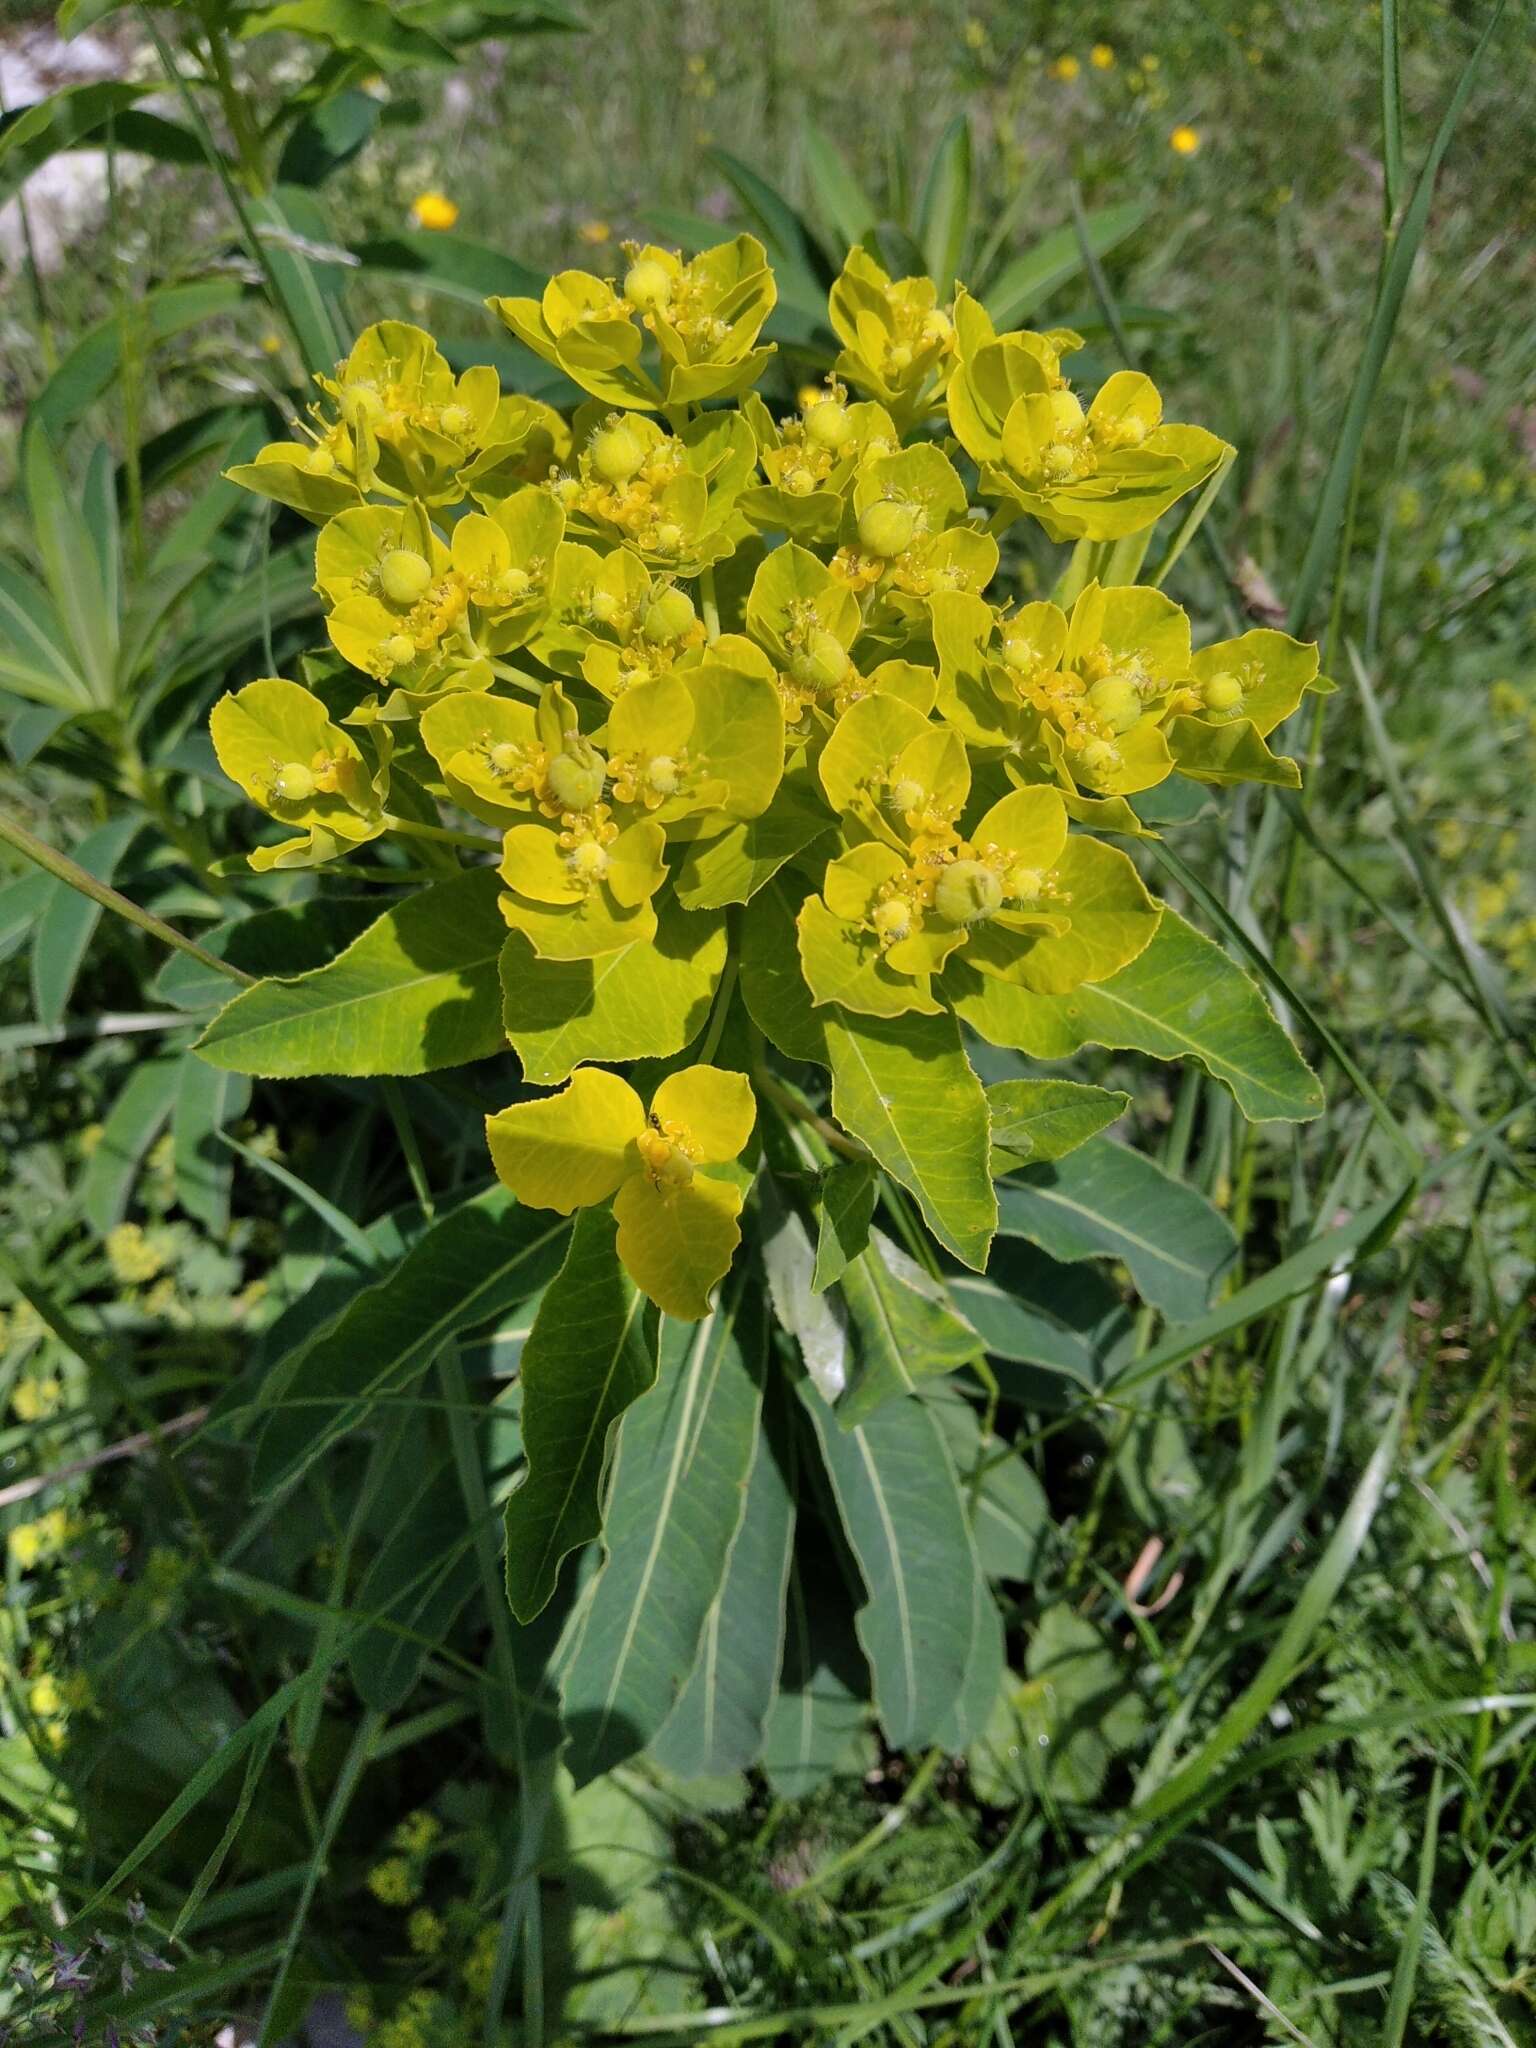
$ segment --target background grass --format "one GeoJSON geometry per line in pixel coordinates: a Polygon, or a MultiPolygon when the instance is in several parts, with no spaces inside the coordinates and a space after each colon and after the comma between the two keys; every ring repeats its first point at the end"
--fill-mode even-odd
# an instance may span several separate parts
{"type": "MultiPolygon", "coordinates": [[[[1391,1198],[1424,1162],[1391,1243],[1345,1256],[1328,1282],[1109,1405],[1019,1381],[1003,1389],[1041,1490],[1008,1510],[1033,1531],[1034,1573],[1013,1588],[1012,1685],[989,1738],[962,1763],[880,1754],[828,1677],[830,1784],[799,1798],[787,1777],[700,1786],[633,1769],[577,1795],[554,1779],[552,1828],[532,1870],[510,1825],[518,1774],[488,1695],[482,1622],[462,1624],[390,1727],[368,1721],[335,1666],[336,1633],[366,1611],[356,1576],[396,1513],[386,1467],[356,1447],[275,1517],[251,1516],[239,1451],[207,1438],[180,1459],[145,1454],[9,1509],[0,1936],[28,1970],[9,1993],[23,2039],[150,2013],[172,2038],[265,2005],[270,2039],[330,1989],[383,2048],[496,2039],[931,2043],[1516,2042],[1536,2040],[1536,1679],[1532,1425],[1531,969],[1536,962],[1536,678],[1528,627],[1536,522],[1536,187],[1523,88],[1532,14],[1509,8],[1452,143],[1306,619],[1343,689],[1287,737],[1310,771],[1295,805],[1247,791],[1180,834],[1171,891],[1260,951],[1330,1085],[1328,1117],[1298,1132],[1242,1128],[1217,1090],[1108,1057],[1077,1069],[1134,1091],[1133,1135],[1228,1211],[1253,1276],[1312,1230],[1391,1198]],[[47,1940],[149,1838],[98,1927],[113,1976],[82,1995],[47,1940]],[[232,1741],[251,1760],[164,1841],[146,1836],[178,1790],[232,1741]]],[[[723,143],[805,202],[807,123],[824,128],[893,211],[954,111],[972,116],[983,223],[1023,247],[1085,205],[1144,200],[1148,221],[1108,262],[1104,290],[1175,417],[1200,419],[1239,445],[1238,468],[1174,587],[1201,629],[1295,599],[1378,291],[1385,192],[1379,9],[1308,5],[925,6],[594,4],[592,36],[521,41],[450,78],[393,78],[380,138],[330,188],[341,233],[392,232],[422,190],[449,193],[467,232],[540,266],[607,260],[656,206],[728,217],[731,195],[708,151],[723,143]]],[[[164,1145],[135,1179],[127,1227],[102,1236],[79,1211],[101,1116],[146,1043],[137,1029],[38,1045],[20,952],[4,990],[7,1287],[0,1480],[70,1460],[220,1394],[273,1302],[303,1287],[333,1243],[268,1170],[341,1175],[353,1214],[370,1220],[408,1192],[366,1101],[296,1086],[255,1096],[227,1231],[190,1216],[164,1145]]],[[[226,258],[230,223],[211,179],[153,170],[32,298],[21,275],[7,281],[4,396],[13,425],[61,348],[128,291],[203,274],[226,258]]],[[[288,343],[257,312],[160,349],[104,428],[117,450],[269,368],[288,343]]],[[[1480,5],[1403,8],[1401,140],[1407,191],[1487,13],[1480,5]]],[[[92,1018],[154,1013],[153,951],[103,924],[75,1001],[92,1018]]],[[[7,775],[0,797],[62,844],[107,815],[86,775],[7,775]]],[[[1080,278],[1043,309],[1114,364],[1105,300],[1080,278]]],[[[427,312],[362,282],[353,312],[427,312]]],[[[132,25],[112,28],[121,65],[149,63],[132,25]]],[[[14,488],[5,533],[24,553],[31,538],[14,488]]]]}

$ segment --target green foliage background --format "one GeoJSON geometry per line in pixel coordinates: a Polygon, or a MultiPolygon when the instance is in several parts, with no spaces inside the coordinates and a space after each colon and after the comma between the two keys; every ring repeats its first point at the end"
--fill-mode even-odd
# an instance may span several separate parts
{"type": "MultiPolygon", "coordinates": [[[[410,202],[435,189],[460,206],[457,236],[538,269],[597,261],[619,237],[764,206],[715,149],[766,176],[832,245],[846,224],[824,136],[896,230],[922,233],[926,166],[958,108],[969,116],[972,256],[993,272],[1055,235],[1029,313],[1078,325],[1111,363],[1119,343],[1241,454],[1178,591],[1193,610],[1299,611],[1345,687],[1292,742],[1309,772],[1297,804],[1236,798],[1183,828],[1158,884],[1284,979],[1296,1030],[1329,1079],[1329,1116],[1300,1133],[1253,1135],[1193,1069],[1169,1088],[1138,1058],[1079,1061],[1073,1074],[1131,1094],[1128,1135],[1227,1215],[1250,1286],[1320,1229],[1342,1233],[1307,1291],[1179,1358],[1122,1407],[1084,1390],[1095,1330],[1122,1311],[1112,1269],[1098,1265],[999,1369],[1020,1459],[977,1479],[1004,1573],[1013,1679],[994,1727],[961,1764],[875,1748],[816,1559],[791,1580],[793,1688],[750,1783],[630,1767],[577,1791],[553,1766],[536,1653],[480,1594],[498,1563],[462,1487],[501,1487],[517,1452],[510,1377],[526,1325],[513,1310],[377,1400],[369,1429],[318,1455],[316,1419],[291,1410],[290,1457],[311,1476],[274,1511],[230,1429],[167,1435],[320,1320],[420,1235],[407,1129],[436,1187],[464,1177],[463,1118],[412,1082],[380,1112],[373,1085],[246,1087],[183,1056],[210,972],[19,865],[5,872],[1,1491],[146,1433],[133,1454],[7,1505],[0,1943],[21,1963],[6,2016],[24,2040],[148,2021],[185,2040],[237,2014],[277,2041],[324,1991],[346,1996],[382,2048],[461,2040],[1524,2042],[1536,2037],[1531,1486],[1531,1065],[1536,677],[1525,637],[1533,540],[1531,153],[1518,84],[1530,9],[1507,8],[1411,235],[1413,187],[1488,9],[1252,6],[905,7],[593,5],[591,27],[358,61],[363,148],[333,110],[292,146],[329,165],[320,217],[294,206],[259,266],[232,210],[261,211],[237,171],[227,192],[167,136],[57,273],[6,279],[5,403],[39,406],[64,454],[56,477],[9,432],[3,524],[18,578],[49,569],[49,507],[66,503],[118,552],[121,591],[67,591],[60,607],[92,713],[58,738],[11,723],[4,809],[160,916],[206,935],[222,905],[194,876],[227,841],[231,801],[193,737],[210,696],[311,641],[307,567],[212,484],[253,395],[278,394],[325,345],[304,280],[340,272],[347,321],[445,313],[484,356],[483,256],[465,255],[458,301],[412,282],[452,244],[408,225],[410,202]],[[1135,209],[1093,277],[1072,227],[1072,179],[1086,210],[1135,209]],[[1391,345],[1372,309],[1401,287],[1391,345]]],[[[314,52],[269,39],[248,101],[287,132],[314,52]]],[[[355,931],[344,904],[314,905],[315,961],[355,931]]],[[[155,69],[137,16],[119,17],[122,71],[155,69]]],[[[933,1405],[962,1458],[975,1410],[933,1405]]],[[[83,568],[59,525],[53,569],[83,568]]]]}

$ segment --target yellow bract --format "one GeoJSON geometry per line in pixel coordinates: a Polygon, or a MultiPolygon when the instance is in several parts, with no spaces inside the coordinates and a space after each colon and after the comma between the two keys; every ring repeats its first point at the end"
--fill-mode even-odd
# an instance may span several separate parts
{"type": "Polygon", "coordinates": [[[630,1084],[599,1068],[581,1067],[560,1094],[519,1103],[487,1119],[487,1137],[496,1173],[521,1202],[566,1213],[613,1198],[619,1256],[641,1289],[668,1314],[693,1321],[708,1312],[710,1290],[729,1268],[739,1237],[740,1186],[698,1170],[734,1161],[748,1141],[756,1118],[752,1087],[743,1074],[698,1064],[670,1075],[658,1085],[648,1114],[630,1084]]]}

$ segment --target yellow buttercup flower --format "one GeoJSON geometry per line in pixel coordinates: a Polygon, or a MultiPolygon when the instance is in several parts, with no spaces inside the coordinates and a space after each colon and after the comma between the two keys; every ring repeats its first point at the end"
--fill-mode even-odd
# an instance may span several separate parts
{"type": "Polygon", "coordinates": [[[1115,53],[1112,47],[1106,43],[1101,42],[1093,45],[1089,53],[1091,65],[1098,70],[1107,70],[1113,68],[1115,61],[1115,53]]]}
{"type": "Polygon", "coordinates": [[[1053,61],[1049,67],[1049,75],[1060,82],[1071,82],[1079,76],[1081,69],[1080,60],[1073,54],[1063,54],[1053,61]]]}
{"type": "Polygon", "coordinates": [[[411,212],[415,225],[422,229],[444,231],[452,229],[458,221],[460,210],[456,202],[440,191],[430,190],[418,195],[412,204],[411,212]]]}
{"type": "Polygon", "coordinates": [[[612,228],[606,221],[599,219],[590,219],[580,224],[577,231],[580,239],[585,243],[596,246],[606,243],[612,239],[612,228]]]}
{"type": "Polygon", "coordinates": [[[1178,124],[1169,134],[1169,146],[1176,154],[1187,158],[1193,156],[1201,146],[1201,138],[1199,132],[1192,126],[1185,124],[1178,124]]]}

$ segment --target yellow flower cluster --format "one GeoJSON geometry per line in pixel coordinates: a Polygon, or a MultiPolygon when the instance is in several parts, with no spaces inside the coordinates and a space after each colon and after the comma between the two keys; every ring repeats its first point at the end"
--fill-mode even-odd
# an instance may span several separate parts
{"type": "Polygon", "coordinates": [[[1196,650],[1179,606],[1135,580],[1157,518],[1219,475],[1233,452],[1201,427],[1170,423],[1148,377],[1120,371],[1093,391],[1073,386],[1073,332],[1002,331],[965,289],[945,304],[929,278],[894,279],[857,247],[828,295],[837,352],[825,380],[775,398],[766,328],[777,291],[761,245],[746,234],[688,259],[662,246],[623,244],[618,275],[561,272],[539,296],[491,302],[514,336],[589,396],[569,415],[501,390],[494,370],[452,371],[426,332],[390,321],[369,330],[330,379],[300,439],[265,449],[235,476],[319,523],[315,576],[344,673],[320,692],[277,677],[255,681],[216,707],[211,732],[224,769],[287,835],[250,856],[258,869],[342,860],[387,832],[444,839],[494,832],[507,930],[508,1029],[530,1081],[562,1081],[584,1062],[678,1055],[704,1038],[704,1062],[664,1080],[648,1106],[623,1080],[584,1067],[564,1095],[520,1103],[491,1122],[492,1157],[520,1198],[558,1208],[614,1200],[630,1270],[671,1313],[699,1315],[736,1242],[741,1152],[753,1128],[751,1090],[708,1064],[720,1032],[706,1023],[767,898],[790,905],[788,974],[812,1016],[868,1020],[951,1009],[1006,1044],[1011,1004],[1110,977],[1146,946],[1159,919],[1127,853],[1096,835],[1143,836],[1131,798],[1177,772],[1210,783],[1298,780],[1266,738],[1318,680],[1316,650],[1267,630],[1196,650]],[[1002,533],[1022,520],[1071,547],[1053,601],[1018,604],[996,589],[1002,533]]]}

